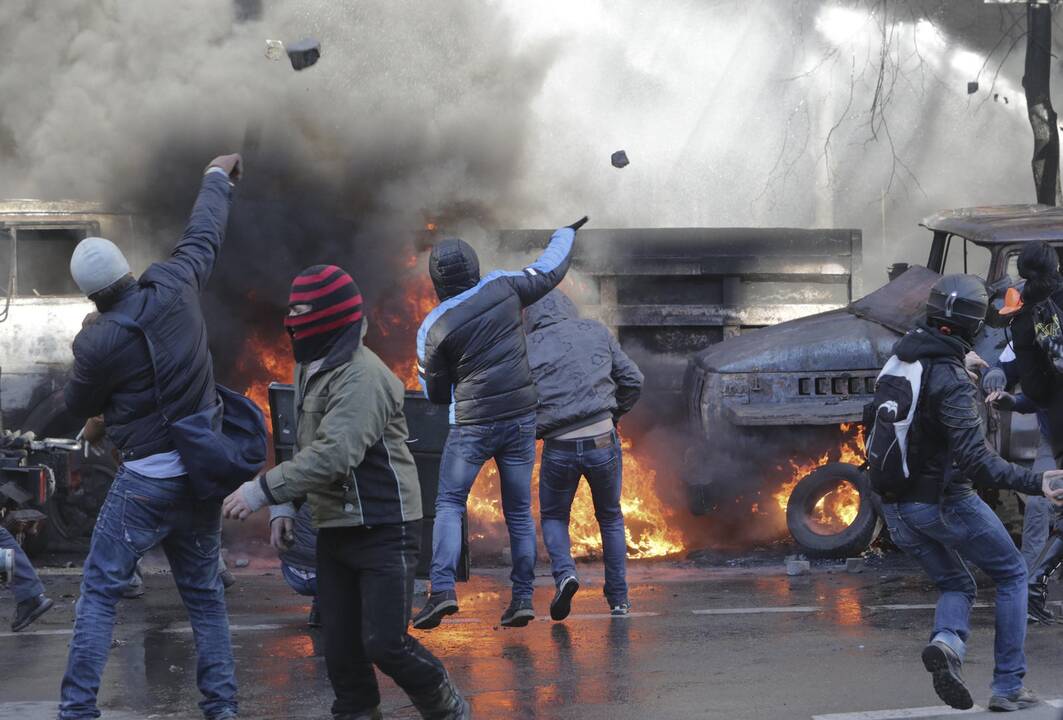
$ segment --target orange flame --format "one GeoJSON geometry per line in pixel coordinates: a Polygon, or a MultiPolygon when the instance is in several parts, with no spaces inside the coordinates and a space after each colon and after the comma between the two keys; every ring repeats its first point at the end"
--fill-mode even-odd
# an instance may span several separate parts
{"type": "MultiPolygon", "coordinates": [[[[407,271],[395,284],[393,290],[384,294],[367,314],[369,325],[367,345],[376,351],[408,389],[419,390],[415,344],[416,333],[423,319],[439,302],[426,270],[416,269],[418,257],[414,256],[405,265],[407,271]]],[[[624,454],[621,505],[625,518],[628,558],[647,558],[673,555],[684,551],[683,535],[669,522],[671,512],[657,495],[657,472],[650,458],[624,437],[622,444],[624,454]]],[[[294,363],[288,341],[279,329],[276,336],[268,336],[259,329],[251,331],[244,354],[237,363],[238,376],[247,380],[246,393],[268,415],[268,386],[270,382],[292,382],[294,363]]],[[[472,538],[501,538],[506,531],[502,512],[497,470],[492,462],[480,474],[467,501],[472,538]]],[[[600,555],[601,540],[588,487],[578,491],[572,508],[570,530],[574,556],[600,555]]],[[[537,499],[538,457],[532,491],[534,511],[538,516],[537,499]]]]}
{"type": "MultiPolygon", "coordinates": [[[[802,462],[792,459],[788,460],[790,477],[772,496],[781,510],[785,514],[791,493],[800,480],[819,467],[830,462],[844,462],[859,466],[864,463],[864,427],[857,424],[842,424],[839,429],[842,435],[841,443],[817,458],[802,462]]],[[[854,521],[859,511],[860,497],[857,488],[848,483],[843,483],[825,495],[815,504],[813,518],[826,532],[835,533],[845,529],[854,521]]]]}

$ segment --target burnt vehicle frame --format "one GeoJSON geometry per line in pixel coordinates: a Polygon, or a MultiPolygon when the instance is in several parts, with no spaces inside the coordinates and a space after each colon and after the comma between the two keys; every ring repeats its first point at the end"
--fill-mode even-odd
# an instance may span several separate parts
{"type": "MultiPolygon", "coordinates": [[[[889,283],[846,307],[744,333],[698,352],[690,359],[684,383],[691,423],[703,443],[685,476],[690,510],[700,515],[720,504],[720,479],[704,473],[706,455],[733,433],[759,434],[767,445],[791,432],[806,442],[811,438],[837,442],[840,425],[861,422],[864,406],[873,395],[875,380],[898,338],[921,317],[929,289],[941,275],[956,271],[979,275],[987,282],[991,303],[986,325],[973,349],[992,366],[1008,342],[1007,322],[997,314],[1007,289],[1018,285],[1017,258],[1025,242],[1047,241],[1063,256],[1063,209],[1040,205],[1006,205],[949,210],[928,217],[919,224],[932,233],[927,266],[897,266],[889,283]]],[[[787,504],[787,525],[798,544],[810,554],[844,556],[861,553],[878,535],[882,526],[862,469],[852,464],[828,462],[797,482],[787,504]],[[853,484],[861,497],[856,519],[841,532],[825,529],[812,516],[814,505],[843,483],[853,484]]],[[[1033,461],[1039,436],[1034,416],[990,412],[987,433],[993,445],[1009,460],[1026,463],[1033,461]]],[[[758,472],[768,477],[781,471],[766,460],[758,472]]]]}

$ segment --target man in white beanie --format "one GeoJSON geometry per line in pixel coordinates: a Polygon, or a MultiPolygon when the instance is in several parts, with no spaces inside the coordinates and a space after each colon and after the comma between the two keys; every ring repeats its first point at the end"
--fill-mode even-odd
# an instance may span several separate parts
{"type": "Polygon", "coordinates": [[[198,501],[190,491],[185,467],[170,437],[167,424],[213,406],[217,397],[199,295],[211,273],[222,244],[235,180],[240,174],[240,156],[235,154],[217,157],[208,165],[187,228],[168,261],[154,264],[137,280],[119,248],[107,239],[92,237],[79,242],[70,260],[71,273],[78,286],[96,305],[100,316],[84,327],[73,342],[74,366],[63,394],[69,411],[80,419],[103,415],[107,433],[123,460],[96,523],[85,565],[67,668],[62,682],[59,720],[100,717],[96,698],[111,642],[116,604],[127,589],[138,560],[157,544],[163,547],[192,626],[198,654],[197,680],[203,699],[199,705],[207,720],[236,718],[237,708],[233,658],[222,582],[219,577],[220,503],[198,501]],[[144,334],[119,321],[121,316],[134,320],[144,334]],[[154,348],[154,364],[145,337],[154,348]]]}

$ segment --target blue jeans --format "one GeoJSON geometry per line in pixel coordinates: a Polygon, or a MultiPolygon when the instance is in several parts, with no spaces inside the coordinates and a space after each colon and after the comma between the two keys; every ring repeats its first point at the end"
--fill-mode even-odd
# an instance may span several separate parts
{"type": "Polygon", "coordinates": [[[145,478],[121,466],[98,516],[84,570],[67,668],[61,687],[60,720],[100,717],[96,698],[107,659],[115,620],[115,607],[128,585],[138,560],[148,551],[161,543],[190,620],[197,649],[197,683],[204,698],[199,706],[208,720],[228,710],[237,711],[236,686],[227,612],[218,567],[220,544],[220,503],[198,501],[188,492],[186,476],[166,479],[145,478]]]}
{"type": "Polygon", "coordinates": [[[605,571],[604,595],[611,606],[627,600],[625,527],[620,502],[622,483],[622,451],[615,431],[610,446],[598,449],[588,441],[545,441],[539,475],[539,496],[543,539],[550,558],[555,584],[567,577],[577,575],[572,557],[569,530],[570,511],[581,477],[587,478],[602,539],[605,571]]]}
{"type": "MultiPolygon", "coordinates": [[[[1058,515],[1057,510],[1048,499],[1041,496],[1026,496],[1022,538],[1021,551],[1026,563],[1028,572],[1034,568],[1038,558],[1048,539],[1049,533],[1058,515]]],[[[1049,442],[1042,436],[1033,468],[1033,472],[1042,472],[1056,469],[1055,459],[1049,442]]]]}
{"type": "Polygon", "coordinates": [[[44,593],[44,588],[36,572],[22,548],[8,530],[0,525],[0,548],[13,550],[15,563],[14,569],[8,584],[17,603],[36,597],[44,593]]]}
{"type": "Polygon", "coordinates": [[[531,479],[534,467],[536,415],[531,413],[520,417],[485,424],[451,426],[442,454],[432,545],[433,554],[430,575],[432,592],[453,590],[461,548],[461,524],[470,490],[482,466],[491,458],[495,460],[499,473],[503,512],[509,534],[513,565],[511,576],[514,600],[532,598],[536,552],[535,526],[531,511],[531,479]]]}
{"type": "Polygon", "coordinates": [[[883,513],[894,542],[919,563],[941,591],[936,611],[932,640],[944,641],[963,659],[970,629],[969,614],[976,595],[976,583],[965,561],[969,561],[988,574],[996,585],[995,666],[991,689],[994,694],[1010,695],[1022,687],[1026,668],[1024,647],[1027,625],[1027,574],[1025,562],[1009,534],[993,511],[976,495],[970,494],[962,497],[948,498],[941,504],[917,503],[883,503],[883,513]]]}
{"type": "Polygon", "coordinates": [[[316,572],[299,570],[286,563],[282,562],[281,567],[282,575],[291,589],[301,596],[313,597],[312,607],[317,609],[318,603],[318,585],[316,572]]]}

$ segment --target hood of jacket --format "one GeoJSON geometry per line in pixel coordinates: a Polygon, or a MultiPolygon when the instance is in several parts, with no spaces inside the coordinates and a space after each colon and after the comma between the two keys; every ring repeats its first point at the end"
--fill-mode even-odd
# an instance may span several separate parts
{"type": "Polygon", "coordinates": [[[576,319],[580,317],[578,309],[573,301],[559,289],[554,289],[541,299],[525,309],[523,321],[526,334],[571,319],[576,319]]]}
{"type": "Polygon", "coordinates": [[[436,244],[432,249],[429,261],[429,272],[438,297],[442,301],[459,294],[475,286],[480,281],[480,271],[478,257],[474,249],[467,243],[459,238],[447,238],[436,244]]]}
{"type": "Polygon", "coordinates": [[[919,323],[910,331],[898,341],[894,348],[894,352],[901,361],[912,362],[925,359],[946,358],[952,357],[961,361],[970,349],[967,343],[955,336],[948,336],[924,322],[919,323]]]}

